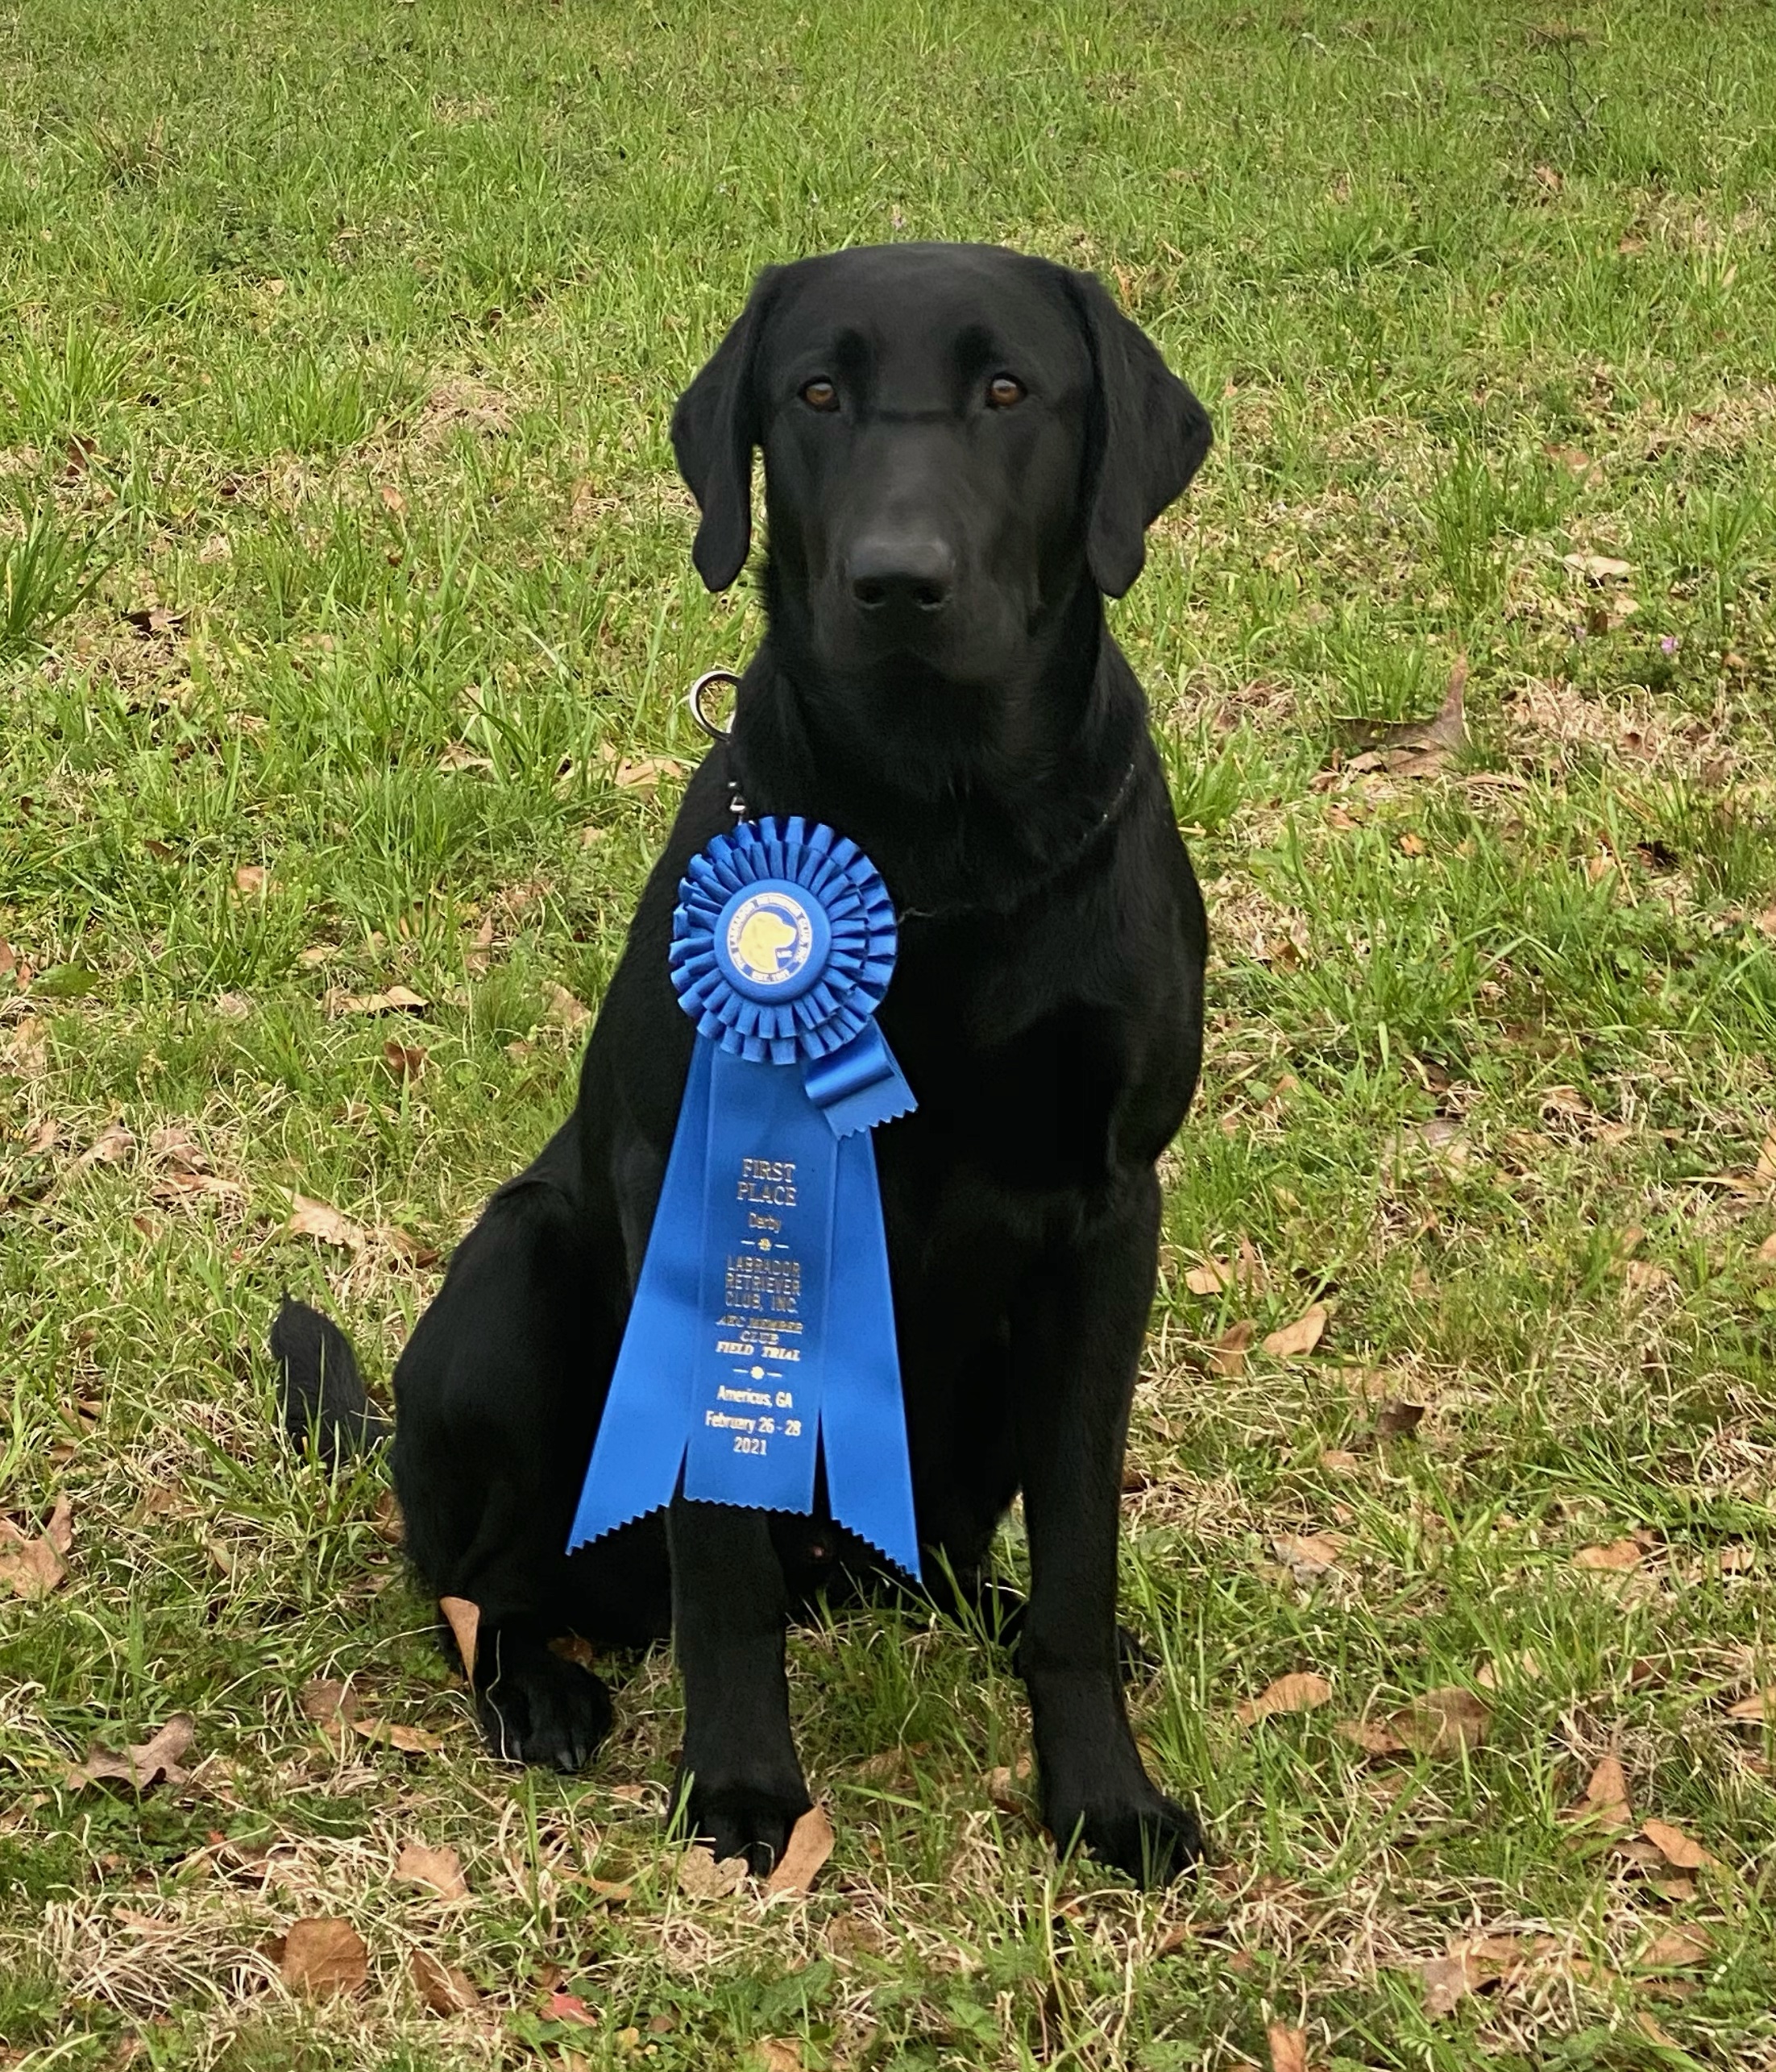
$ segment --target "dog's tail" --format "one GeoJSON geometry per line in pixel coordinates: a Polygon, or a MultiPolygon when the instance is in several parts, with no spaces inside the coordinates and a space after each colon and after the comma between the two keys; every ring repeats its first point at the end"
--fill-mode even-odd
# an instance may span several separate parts
{"type": "Polygon", "coordinates": [[[366,1447],[379,1444],[392,1433],[392,1422],[368,1399],[350,1342],[335,1324],[317,1309],[286,1295],[270,1330],[269,1347],[277,1371],[280,1406],[284,1427],[299,1446],[313,1433],[319,1456],[330,1468],[366,1447]]]}

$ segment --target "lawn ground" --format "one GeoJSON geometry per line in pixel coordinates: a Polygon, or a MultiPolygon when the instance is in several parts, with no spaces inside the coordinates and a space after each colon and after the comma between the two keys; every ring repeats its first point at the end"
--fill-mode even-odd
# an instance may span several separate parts
{"type": "Polygon", "coordinates": [[[1772,1472],[1776,1472],[1776,35],[1766,5],[890,5],[33,0],[0,14],[0,2063],[36,2068],[853,2067],[1737,2067],[1776,2065],[1772,1472]],[[658,1821],[678,1728],[669,1662],[613,1663],[621,1725],[594,1774],[570,1781],[493,1766],[401,1565],[377,1468],[332,1477],[273,1437],[263,1328],[285,1285],[343,1318],[378,1385],[485,1191],[532,1154],[569,1101],[575,1051],[696,744],[679,694],[758,637],[751,597],[703,595],[664,434],[669,407],[767,259],[898,235],[997,238],[1098,269],[1214,408],[1221,442],[1115,622],[1146,682],[1216,933],[1205,1086],[1170,1161],[1165,1274],[1138,1401],[1127,1506],[1126,1602],[1159,1660],[1131,1701],[1158,1774],[1202,1809],[1217,1861],[1164,1896],[1052,1859],[1029,1815],[1019,1690],[984,1640],[917,1619],[842,1618],[792,1643],[795,1712],[837,1846],[810,1899],[689,1894],[658,1821]],[[320,1999],[284,1985],[297,1920],[349,1922],[367,1952],[360,1987],[320,1999]],[[77,1772],[189,1714],[180,1775],[138,1792],[77,1772]],[[1434,714],[1466,657],[1467,738],[1421,747],[1355,727],[1434,714]],[[458,1852],[463,1897],[396,1873],[413,1842],[458,1852]]]}

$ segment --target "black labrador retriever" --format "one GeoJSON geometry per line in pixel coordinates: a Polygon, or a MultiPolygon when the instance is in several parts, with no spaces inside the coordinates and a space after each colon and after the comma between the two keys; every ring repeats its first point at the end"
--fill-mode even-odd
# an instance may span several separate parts
{"type": "MultiPolygon", "coordinates": [[[[798,1516],[684,1500],[568,1555],[566,1538],[654,1212],[695,1038],[668,981],[670,918],[687,862],[738,814],[807,815],[853,838],[882,872],[898,909],[901,951],[879,1022],[917,1097],[917,1111],[875,1132],[920,1544],[944,1593],[980,1602],[994,1528],[1022,1490],[1031,1575],[1017,1629],[1048,1830],[1146,1881],[1174,1875],[1200,1849],[1197,1822],[1146,1776],[1124,1712],[1116,1614],[1119,1487],[1136,1364],[1155,1284],[1161,1200],[1155,1165],[1185,1117],[1199,1067],[1205,921],[1134,675],[1106,628],[1102,599],[1124,593],[1143,568],[1146,526],[1185,489],[1211,443],[1205,412],[1093,278],[1000,248],[903,243],[772,267],[674,415],[676,458],[702,512],[694,560],[711,590],[732,585],[748,559],[753,450],[763,453],[770,545],[762,575],[770,632],[741,682],[732,732],[699,767],[645,890],[585,1056],[576,1109],[532,1167],[494,1195],[398,1364],[393,1465],[411,1555],[433,1590],[480,1606],[477,1705],[496,1751],[571,1771],[590,1759],[612,1719],[605,1685],[549,1645],[566,1631],[616,1649],[673,1635],[686,1692],[682,1783],[691,1822],[717,1851],[767,1867],[810,1802],[790,1725],[784,1665],[786,1621],[808,1602],[894,1586],[870,1549],[821,1513],[798,1516]]],[[[367,1411],[343,1340],[324,1318],[289,1303],[274,1332],[291,1421],[331,1444],[367,1411]]]]}

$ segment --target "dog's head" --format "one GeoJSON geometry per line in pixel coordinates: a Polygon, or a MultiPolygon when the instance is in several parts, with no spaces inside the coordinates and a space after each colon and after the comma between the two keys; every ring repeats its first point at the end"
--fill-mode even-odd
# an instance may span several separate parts
{"type": "Polygon", "coordinates": [[[764,453],[770,549],[766,591],[775,626],[816,665],[823,681],[865,698],[923,704],[919,689],[1015,689],[1040,674],[1060,622],[1083,590],[1120,596],[1142,570],[1146,527],[1187,485],[1210,446],[1210,424],[1197,401],[1093,277],[994,247],[905,244],[849,251],[767,270],[717,351],[680,400],[671,425],[675,454],[702,512],[694,560],[709,588],[725,589],[741,573],[750,545],[753,450],[764,453]]]}

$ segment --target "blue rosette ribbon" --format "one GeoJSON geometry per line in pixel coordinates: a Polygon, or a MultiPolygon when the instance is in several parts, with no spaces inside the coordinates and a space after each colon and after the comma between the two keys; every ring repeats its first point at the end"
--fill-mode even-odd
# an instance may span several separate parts
{"type": "Polygon", "coordinates": [[[857,846],[828,827],[795,818],[741,823],[694,857],[680,885],[669,958],[671,984],[698,1030],[680,1115],[627,1327],[569,1539],[570,1550],[670,1502],[679,1484],[691,1499],[807,1514],[812,1510],[817,1461],[824,1458],[831,1515],[916,1579],[920,1571],[886,1242],[870,1129],[914,1109],[915,1100],[873,1018],[892,974],[897,942],[894,909],[880,875],[857,846]]]}

